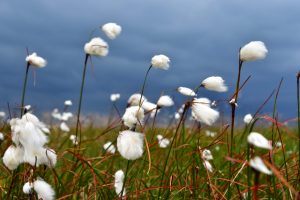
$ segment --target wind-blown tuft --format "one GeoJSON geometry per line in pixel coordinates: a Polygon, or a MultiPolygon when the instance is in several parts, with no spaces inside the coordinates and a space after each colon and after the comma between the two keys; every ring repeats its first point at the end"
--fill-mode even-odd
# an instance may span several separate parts
{"type": "Polygon", "coordinates": [[[152,57],[151,64],[153,67],[165,70],[168,70],[169,68],[170,59],[166,56],[161,54],[162,55],[156,55],[152,57]]]}
{"type": "Polygon", "coordinates": [[[103,145],[104,151],[105,149],[108,153],[115,154],[116,149],[114,145],[113,146],[112,142],[108,141],[110,142],[108,142],[103,145]]]}
{"type": "Polygon", "coordinates": [[[47,61],[43,58],[37,55],[37,53],[33,52],[35,53],[31,53],[33,54],[27,56],[25,60],[32,66],[39,68],[42,68],[46,66],[47,65],[47,61]]]}
{"type": "Polygon", "coordinates": [[[253,119],[252,115],[251,114],[247,114],[245,115],[243,120],[245,124],[250,124],[253,119]]]}
{"type": "Polygon", "coordinates": [[[202,81],[201,85],[208,90],[220,92],[226,92],[228,89],[226,85],[223,83],[225,82],[223,78],[218,76],[212,76],[210,77],[209,77],[202,81]]]}
{"type": "Polygon", "coordinates": [[[271,172],[266,166],[263,161],[260,157],[256,156],[256,157],[252,159],[249,161],[249,165],[256,170],[260,172],[265,174],[270,175],[272,174],[272,170],[271,172]]]}
{"type": "Polygon", "coordinates": [[[147,100],[144,96],[139,93],[134,93],[136,94],[131,95],[128,100],[128,102],[127,100],[128,106],[138,106],[141,98],[141,103],[146,102],[147,100]]]}
{"type": "Polygon", "coordinates": [[[139,158],[143,155],[144,149],[144,134],[137,132],[126,130],[121,132],[120,132],[118,137],[117,140],[117,146],[118,150],[122,157],[123,157],[128,160],[135,160],[139,158]]]}
{"type": "Polygon", "coordinates": [[[178,87],[177,90],[180,94],[187,96],[197,96],[195,92],[191,89],[186,87],[178,87]]]}
{"type": "Polygon", "coordinates": [[[251,61],[260,60],[265,58],[268,52],[268,51],[264,43],[260,41],[252,41],[241,48],[240,53],[240,60],[245,61],[251,61]]]}
{"type": "Polygon", "coordinates": [[[157,102],[157,106],[160,107],[169,107],[174,105],[174,102],[170,96],[164,95],[160,97],[157,102]]]}
{"type": "Polygon", "coordinates": [[[43,180],[39,179],[35,181],[34,180],[33,187],[34,189],[38,195],[38,199],[48,200],[52,200],[55,199],[55,193],[52,187],[46,182],[43,180]]]}
{"type": "Polygon", "coordinates": [[[158,143],[160,148],[167,148],[165,147],[169,146],[170,142],[170,140],[166,138],[162,138],[164,137],[161,135],[157,135],[158,143]]]}
{"type": "MultiPolygon", "coordinates": [[[[117,195],[121,196],[122,189],[124,184],[124,172],[122,170],[118,170],[115,174],[115,178],[114,183],[115,190],[117,195]]],[[[126,192],[125,187],[123,190],[123,196],[125,196],[126,192]]]]}
{"type": "Polygon", "coordinates": [[[102,57],[107,55],[109,50],[108,51],[109,47],[108,45],[105,41],[98,37],[91,39],[91,41],[85,44],[84,49],[85,53],[89,55],[99,56],[103,56],[102,57]]]}
{"type": "Polygon", "coordinates": [[[248,143],[257,147],[271,150],[272,149],[272,145],[269,142],[264,136],[259,133],[255,132],[251,132],[248,136],[247,141],[248,139],[248,143]]]}
{"type": "Polygon", "coordinates": [[[122,27],[119,25],[115,23],[107,23],[102,26],[102,30],[106,35],[107,37],[111,39],[115,39],[121,32],[122,31],[122,27]]]}
{"type": "Polygon", "coordinates": [[[122,119],[125,125],[131,129],[135,127],[138,124],[143,124],[144,116],[144,109],[138,106],[132,106],[127,108],[123,116],[122,115],[122,119]]]}
{"type": "Polygon", "coordinates": [[[116,102],[119,98],[120,100],[120,94],[118,93],[114,94],[112,94],[110,95],[110,99],[112,102],[116,102]]]}
{"type": "Polygon", "coordinates": [[[210,108],[210,100],[206,98],[199,98],[197,99],[195,98],[192,103],[192,113],[196,120],[209,126],[210,126],[218,120],[219,116],[219,112],[210,108]]]}

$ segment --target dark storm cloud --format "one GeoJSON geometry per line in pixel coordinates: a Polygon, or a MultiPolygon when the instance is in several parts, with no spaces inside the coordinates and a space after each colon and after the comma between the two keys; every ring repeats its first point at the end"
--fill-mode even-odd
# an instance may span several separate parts
{"type": "MultiPolygon", "coordinates": [[[[87,78],[84,101],[84,110],[88,112],[96,110],[103,113],[109,111],[109,94],[115,92],[121,92],[122,104],[130,94],[139,90],[143,81],[143,77],[153,55],[162,53],[168,55],[171,59],[172,63],[169,71],[154,70],[150,72],[146,93],[150,100],[155,102],[162,90],[175,96],[179,103],[183,99],[174,93],[174,89],[179,86],[195,87],[200,81],[208,76],[215,75],[223,76],[231,89],[228,94],[217,94],[210,92],[202,91],[200,95],[207,96],[217,99],[226,99],[233,90],[235,82],[237,64],[237,53],[240,46],[252,40],[261,40],[265,42],[269,50],[268,57],[262,61],[245,64],[242,78],[253,75],[242,93],[239,109],[241,115],[249,112],[253,113],[256,109],[279,83],[280,79],[284,76],[284,82],[282,86],[282,95],[279,99],[279,110],[287,117],[295,117],[295,75],[299,67],[300,40],[299,36],[300,26],[298,19],[300,4],[295,0],[285,4],[281,1],[222,1],[212,0],[208,1],[188,0],[161,1],[157,0],[146,1],[128,0],[101,1],[93,0],[81,1],[77,0],[51,1],[30,0],[26,1],[9,0],[0,2],[0,63],[1,69],[0,92],[1,96],[0,104],[3,109],[8,101],[14,105],[18,104],[21,91],[25,66],[26,47],[47,59],[49,64],[46,68],[35,70],[37,84],[33,87],[33,73],[30,74],[28,89],[27,102],[34,105],[40,110],[50,110],[62,104],[65,99],[73,99],[76,106],[84,58],[83,45],[88,41],[91,31],[98,26],[107,22],[116,22],[123,26],[123,31],[120,37],[112,41],[108,39],[98,29],[93,35],[106,39],[110,46],[110,52],[107,58],[93,58],[93,67],[88,68],[87,78]]],[[[265,110],[271,112],[271,104],[265,110]]]]}

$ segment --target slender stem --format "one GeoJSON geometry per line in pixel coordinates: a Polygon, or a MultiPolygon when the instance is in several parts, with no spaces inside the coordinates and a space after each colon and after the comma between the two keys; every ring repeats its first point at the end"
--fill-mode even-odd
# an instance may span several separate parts
{"type": "Polygon", "coordinates": [[[25,75],[23,86],[22,96],[21,103],[21,111],[20,116],[22,117],[24,110],[24,105],[26,90],[28,75],[30,64],[28,61],[27,64],[25,75]]]}
{"type": "Polygon", "coordinates": [[[126,169],[125,173],[124,180],[121,192],[120,195],[122,200],[124,190],[127,177],[127,176],[129,169],[130,160],[128,160],[127,163],[126,169]]]}
{"type": "MultiPolygon", "coordinates": [[[[239,59],[238,73],[238,77],[237,79],[235,93],[233,98],[234,98],[233,102],[231,104],[231,124],[230,141],[230,156],[232,159],[233,154],[233,150],[234,140],[233,136],[234,132],[235,118],[236,104],[238,101],[239,88],[240,82],[241,71],[243,62],[239,59]]],[[[232,162],[230,162],[229,165],[229,180],[231,179],[232,175],[232,162]]],[[[231,197],[231,188],[229,185],[228,192],[228,199],[232,198],[231,197]]]]}
{"type": "Polygon", "coordinates": [[[259,172],[255,170],[254,185],[255,183],[253,191],[253,198],[254,200],[258,200],[257,191],[258,193],[259,183],[259,178],[260,172],[259,172]]]}
{"type": "Polygon", "coordinates": [[[300,181],[300,177],[299,173],[300,167],[300,102],[299,87],[300,72],[299,70],[297,77],[297,109],[298,121],[297,119],[298,123],[298,157],[299,155],[298,160],[298,184],[300,181]]]}
{"type": "Polygon", "coordinates": [[[142,87],[140,100],[139,101],[139,106],[140,108],[142,104],[141,100],[142,102],[142,97],[144,93],[145,86],[146,82],[149,72],[152,67],[152,65],[150,65],[146,73],[142,87]]]}
{"type": "Polygon", "coordinates": [[[181,117],[176,129],[175,133],[170,145],[168,152],[167,157],[164,164],[163,171],[162,171],[163,173],[161,177],[160,186],[158,196],[158,200],[160,197],[161,191],[161,187],[163,183],[164,178],[167,164],[169,159],[170,154],[173,144],[176,139],[177,133],[178,135],[179,128],[182,122],[183,122],[184,116],[190,106],[190,105],[189,101],[185,106],[181,117]]]}
{"type": "MultiPolygon", "coordinates": [[[[76,131],[76,140],[78,137],[78,132],[80,120],[80,116],[82,101],[84,85],[85,81],[85,77],[87,65],[88,57],[89,59],[89,54],[86,54],[85,58],[83,74],[82,75],[82,79],[80,91],[79,101],[77,113],[76,131]]],[[[81,140],[81,132],[80,130],[79,146],[80,148],[81,140]]]]}

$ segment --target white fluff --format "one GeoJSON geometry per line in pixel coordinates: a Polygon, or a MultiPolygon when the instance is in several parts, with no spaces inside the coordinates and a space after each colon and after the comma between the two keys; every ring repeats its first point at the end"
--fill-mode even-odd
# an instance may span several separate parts
{"type": "MultiPolygon", "coordinates": [[[[114,184],[115,190],[117,195],[121,196],[121,194],[124,182],[124,172],[122,170],[118,170],[115,174],[115,179],[114,184]]],[[[124,187],[123,192],[123,196],[125,196],[126,192],[124,187]]]]}
{"type": "Polygon", "coordinates": [[[143,95],[142,97],[140,93],[136,93],[132,95],[131,95],[128,100],[128,105],[131,106],[138,106],[140,101],[140,97],[141,99],[141,103],[146,102],[147,100],[143,95]]]}
{"type": "Polygon", "coordinates": [[[121,32],[122,31],[122,27],[119,25],[115,23],[107,23],[102,26],[102,30],[107,36],[108,37],[111,39],[115,39],[121,32]]]}
{"type": "Polygon", "coordinates": [[[169,146],[170,142],[170,140],[166,138],[162,138],[164,137],[161,135],[157,135],[158,143],[160,148],[167,148],[165,147],[169,146]]]}
{"type": "Polygon", "coordinates": [[[111,94],[110,96],[110,100],[113,102],[118,101],[116,100],[120,99],[120,94],[118,93],[114,94],[111,94]]]}
{"type": "Polygon", "coordinates": [[[59,111],[56,107],[52,112],[51,114],[53,118],[60,120],[61,120],[61,116],[62,118],[61,113],[59,113],[59,111]]]}
{"type": "Polygon", "coordinates": [[[6,115],[6,113],[2,111],[0,111],[0,118],[4,118],[6,115]]]}
{"type": "Polygon", "coordinates": [[[181,116],[177,111],[174,116],[174,117],[176,120],[180,119],[180,115],[181,116]]]}
{"type": "Polygon", "coordinates": [[[264,136],[259,133],[255,132],[251,132],[248,136],[247,141],[248,139],[248,143],[257,147],[271,150],[272,149],[272,145],[269,142],[264,136]]]}
{"type": "Polygon", "coordinates": [[[247,114],[245,115],[243,120],[245,124],[250,124],[250,122],[251,122],[253,118],[251,114],[247,114]]]}
{"type": "Polygon", "coordinates": [[[202,155],[203,159],[208,160],[213,160],[213,157],[211,151],[207,149],[205,149],[204,151],[203,149],[202,155]]]}
{"type": "Polygon", "coordinates": [[[135,160],[139,158],[143,155],[144,147],[143,148],[144,142],[144,134],[138,132],[128,131],[130,130],[126,130],[121,132],[120,132],[118,137],[117,140],[117,147],[119,152],[122,156],[123,157],[128,160],[135,160]]]}
{"type": "Polygon", "coordinates": [[[164,95],[160,97],[157,102],[157,106],[162,107],[169,107],[174,105],[174,103],[171,97],[166,95],[164,95]]]}
{"type": "Polygon", "coordinates": [[[77,146],[78,142],[76,135],[70,135],[70,138],[69,138],[75,146],[76,144],[77,146]]]}
{"type": "Polygon", "coordinates": [[[153,112],[154,110],[154,113],[157,107],[157,105],[148,101],[144,101],[146,102],[143,102],[142,107],[146,112],[150,112],[149,111],[153,112]]]}
{"type": "Polygon", "coordinates": [[[98,37],[91,39],[91,41],[85,44],[84,49],[85,53],[90,55],[99,56],[106,56],[108,53],[109,49],[108,45],[105,41],[98,37]]]}
{"type": "Polygon", "coordinates": [[[192,89],[185,87],[178,87],[177,90],[180,94],[187,96],[196,96],[196,94],[192,89]]]}
{"type": "Polygon", "coordinates": [[[115,154],[116,149],[114,145],[113,146],[112,142],[108,141],[110,142],[105,143],[103,146],[103,147],[108,153],[115,154]]]}
{"type": "Polygon", "coordinates": [[[210,172],[212,173],[213,172],[213,168],[209,161],[208,160],[204,160],[203,163],[204,167],[210,172]]]}
{"type": "Polygon", "coordinates": [[[64,103],[65,106],[72,106],[73,105],[71,100],[66,100],[64,103]]]}
{"type": "Polygon", "coordinates": [[[131,129],[132,128],[138,124],[143,124],[144,116],[144,109],[138,106],[132,106],[127,108],[123,116],[122,115],[122,119],[125,125],[131,129]]]}
{"type": "Polygon", "coordinates": [[[153,67],[161,69],[168,70],[169,68],[170,59],[166,56],[161,54],[162,55],[156,55],[152,57],[151,64],[153,67]]]}
{"type": "Polygon", "coordinates": [[[226,92],[228,89],[226,85],[223,83],[225,82],[222,77],[216,76],[213,76],[209,77],[202,81],[201,85],[208,90],[210,90],[220,92],[226,92]]]}
{"type": "Polygon", "coordinates": [[[36,192],[38,196],[38,199],[49,200],[51,200],[55,199],[55,193],[51,186],[46,182],[44,180],[39,179],[35,181],[34,181],[33,185],[34,189],[36,192]]]}
{"type": "Polygon", "coordinates": [[[66,123],[64,122],[63,121],[60,125],[60,129],[64,132],[69,132],[70,130],[70,129],[66,123]]]}
{"type": "Polygon", "coordinates": [[[243,61],[251,61],[260,60],[265,58],[268,52],[268,51],[264,43],[260,41],[251,41],[251,42],[242,47],[240,51],[240,59],[243,61]]]}
{"type": "Polygon", "coordinates": [[[206,130],[205,133],[207,137],[215,137],[217,133],[215,132],[211,132],[213,131],[206,130]]]}
{"type": "Polygon", "coordinates": [[[61,116],[61,119],[59,119],[63,121],[67,121],[74,116],[73,115],[71,112],[63,112],[61,116]]]}
{"type": "Polygon", "coordinates": [[[46,66],[47,65],[47,61],[43,58],[39,56],[37,56],[37,53],[33,52],[35,53],[31,53],[33,54],[27,56],[25,60],[31,65],[35,67],[42,68],[46,66]]]}
{"type": "Polygon", "coordinates": [[[23,191],[25,194],[29,194],[32,193],[33,187],[33,183],[27,182],[23,185],[23,191]]]}
{"type": "Polygon", "coordinates": [[[4,140],[4,136],[3,133],[0,132],[0,141],[4,140]]]}
{"type": "Polygon", "coordinates": [[[271,172],[266,166],[263,161],[260,157],[256,156],[256,157],[250,160],[249,163],[251,167],[260,172],[265,174],[270,175],[272,174],[272,170],[271,172]]]}
{"type": "Polygon", "coordinates": [[[205,124],[210,126],[218,120],[219,116],[219,112],[210,108],[210,102],[208,99],[204,98],[200,98],[198,99],[194,99],[192,105],[192,113],[194,118],[198,121],[205,124]]]}
{"type": "Polygon", "coordinates": [[[9,148],[5,151],[3,158],[3,162],[8,169],[13,170],[17,168],[19,164],[23,162],[23,156],[24,152],[22,148],[11,145],[11,146],[7,147],[9,148]]]}

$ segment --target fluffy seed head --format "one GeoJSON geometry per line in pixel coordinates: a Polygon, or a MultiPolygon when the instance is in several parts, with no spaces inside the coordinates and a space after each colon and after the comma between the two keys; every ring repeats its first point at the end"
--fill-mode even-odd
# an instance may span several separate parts
{"type": "MultiPolygon", "coordinates": [[[[115,174],[115,179],[114,184],[115,190],[117,195],[121,196],[121,194],[124,182],[124,172],[122,170],[118,170],[115,174]]],[[[126,194],[125,187],[123,191],[123,197],[126,194]]]]}
{"type": "Polygon", "coordinates": [[[109,153],[114,154],[116,150],[114,145],[109,141],[110,142],[105,143],[103,146],[104,149],[109,153]]]}
{"type": "Polygon", "coordinates": [[[27,56],[25,60],[32,66],[39,68],[42,68],[46,66],[47,65],[47,61],[43,58],[37,55],[37,53],[33,52],[35,53],[31,53],[33,54],[27,56]]]}
{"type": "Polygon", "coordinates": [[[169,68],[170,59],[166,56],[161,54],[162,55],[156,55],[152,57],[151,64],[153,67],[165,70],[168,70],[169,68]]]}
{"type": "Polygon", "coordinates": [[[260,157],[256,156],[256,157],[250,160],[249,163],[251,167],[260,172],[265,174],[270,175],[272,174],[272,170],[271,172],[266,166],[263,161],[260,157]]]}
{"type": "Polygon", "coordinates": [[[213,160],[213,157],[211,151],[207,149],[205,149],[204,151],[203,149],[202,155],[203,159],[208,160],[213,160]]]}
{"type": "Polygon", "coordinates": [[[251,122],[253,118],[251,114],[247,114],[245,115],[243,120],[245,124],[250,124],[250,122],[251,122]]]}
{"type": "Polygon", "coordinates": [[[127,108],[123,116],[122,115],[122,119],[125,125],[131,129],[132,128],[138,124],[142,124],[144,119],[144,109],[138,106],[132,106],[127,108]]]}
{"type": "Polygon", "coordinates": [[[120,94],[118,93],[114,94],[111,94],[110,96],[110,100],[113,102],[117,101],[120,97],[120,94]]]}
{"type": "Polygon", "coordinates": [[[34,180],[33,187],[37,194],[38,195],[38,199],[48,200],[52,200],[55,199],[55,193],[51,186],[46,182],[43,180],[39,179],[35,181],[34,180]]]}
{"type": "Polygon", "coordinates": [[[69,132],[70,130],[70,129],[66,123],[64,122],[63,121],[60,125],[60,129],[64,132],[69,132]]]}
{"type": "Polygon", "coordinates": [[[64,103],[65,106],[72,106],[72,101],[70,100],[66,100],[64,103]]]}
{"type": "Polygon", "coordinates": [[[121,32],[122,31],[122,27],[119,25],[115,23],[107,23],[102,26],[102,30],[106,35],[108,37],[111,39],[115,39],[121,32]]]}
{"type": "Polygon", "coordinates": [[[208,160],[204,160],[203,163],[204,167],[210,172],[212,173],[213,172],[213,168],[209,161],[208,160]]]}
{"type": "Polygon", "coordinates": [[[170,140],[166,138],[162,138],[164,137],[161,135],[157,135],[158,143],[160,148],[165,148],[170,144],[170,140]]]}
{"type": "Polygon", "coordinates": [[[195,92],[191,89],[186,87],[178,87],[177,90],[180,94],[187,96],[196,96],[195,92]]]}
{"type": "Polygon", "coordinates": [[[209,126],[216,122],[219,117],[219,112],[215,110],[210,108],[210,100],[206,98],[197,98],[199,99],[194,99],[192,105],[192,113],[194,117],[196,120],[209,126]]]}
{"type": "Polygon", "coordinates": [[[174,105],[174,102],[171,97],[167,95],[164,95],[160,97],[157,102],[157,106],[162,107],[169,107],[174,105]]]}
{"type": "Polygon", "coordinates": [[[23,192],[26,194],[28,194],[32,193],[33,187],[33,183],[27,182],[26,182],[23,187],[23,192]]]}
{"type": "Polygon", "coordinates": [[[91,41],[85,44],[84,49],[85,53],[89,55],[100,56],[106,56],[108,53],[109,46],[108,45],[105,41],[98,37],[91,39],[91,41]]]}
{"type": "Polygon", "coordinates": [[[201,85],[208,90],[210,90],[220,92],[226,92],[228,89],[226,85],[223,83],[225,82],[223,78],[218,76],[213,76],[209,77],[202,81],[201,85]]]}
{"type": "Polygon", "coordinates": [[[19,164],[23,162],[23,160],[24,150],[19,147],[16,147],[12,145],[8,147],[8,148],[5,152],[3,158],[3,162],[5,166],[11,170],[13,170],[17,168],[19,164]]]}
{"type": "Polygon", "coordinates": [[[269,142],[264,136],[259,133],[255,132],[251,132],[248,136],[247,141],[248,139],[248,143],[257,147],[271,150],[272,149],[272,145],[269,142]]]}
{"type": "Polygon", "coordinates": [[[145,102],[148,100],[143,96],[140,95],[142,94],[136,93],[132,95],[131,95],[128,100],[128,105],[131,106],[138,106],[140,101],[140,97],[141,99],[141,103],[145,102]]]}
{"type": "Polygon", "coordinates": [[[118,150],[122,157],[123,157],[128,160],[135,160],[141,157],[143,153],[144,149],[143,147],[144,143],[144,134],[137,132],[126,130],[121,132],[120,132],[118,137],[117,140],[117,146],[118,150]]]}
{"type": "Polygon", "coordinates": [[[241,48],[240,53],[240,60],[245,61],[251,61],[260,60],[265,58],[268,52],[268,51],[264,43],[260,41],[252,41],[241,48]]]}

